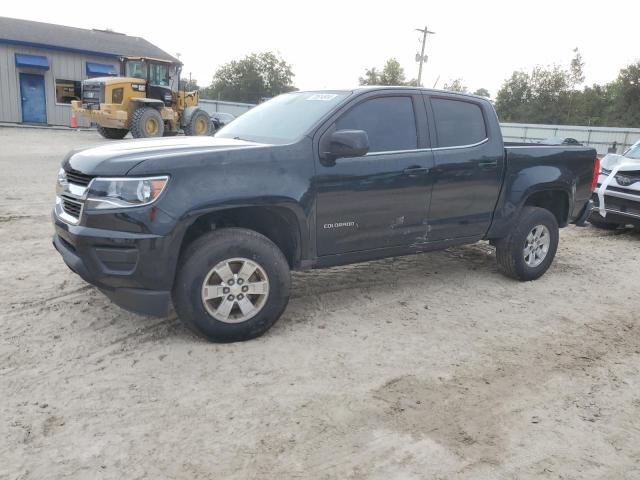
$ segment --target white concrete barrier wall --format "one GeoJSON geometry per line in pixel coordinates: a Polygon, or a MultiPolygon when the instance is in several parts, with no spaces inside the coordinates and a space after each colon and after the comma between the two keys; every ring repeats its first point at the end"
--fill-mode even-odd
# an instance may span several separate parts
{"type": "Polygon", "coordinates": [[[199,106],[210,114],[217,112],[229,113],[237,117],[241,115],[256,105],[245,103],[221,101],[215,100],[199,99],[199,106]]]}
{"type": "Polygon", "coordinates": [[[595,148],[599,155],[606,155],[616,142],[616,153],[621,153],[640,139],[640,128],[619,128],[559,125],[526,124],[510,123],[500,123],[505,142],[537,142],[552,137],[569,137],[574,138],[585,145],[595,148]]]}

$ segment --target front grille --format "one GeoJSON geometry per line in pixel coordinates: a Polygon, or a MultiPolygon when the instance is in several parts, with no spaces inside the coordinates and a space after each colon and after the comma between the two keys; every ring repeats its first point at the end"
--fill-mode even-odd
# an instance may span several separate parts
{"type": "MultiPolygon", "coordinates": [[[[635,171],[619,171],[615,177],[617,182],[621,185],[629,186],[634,184],[640,181],[640,169],[635,171]]],[[[607,176],[611,175],[611,170],[601,168],[601,174],[607,176]]]]}
{"type": "Polygon", "coordinates": [[[615,177],[617,182],[621,185],[632,185],[640,181],[640,172],[635,171],[623,172],[625,173],[619,172],[615,177]]]}
{"type": "Polygon", "coordinates": [[[62,207],[64,212],[68,214],[77,219],[80,217],[82,209],[82,203],[81,203],[66,196],[62,196],[61,201],[62,199],[62,207]]]}
{"type": "MultiPolygon", "coordinates": [[[[635,195],[640,197],[640,192],[631,189],[621,188],[609,185],[606,190],[608,192],[617,192],[626,194],[635,195]]],[[[598,183],[597,188],[598,188],[602,185],[598,183]]]]}
{"type": "Polygon", "coordinates": [[[79,185],[83,186],[87,186],[95,176],[88,175],[72,169],[70,169],[65,171],[68,182],[79,185]]]}
{"type": "Polygon", "coordinates": [[[105,103],[104,96],[104,91],[105,91],[103,83],[85,82],[82,87],[82,102],[87,108],[94,109],[99,109],[100,103],[105,103]]]}
{"type": "MultiPolygon", "coordinates": [[[[629,199],[606,195],[605,208],[609,211],[625,215],[631,215],[636,217],[640,217],[640,202],[629,199]]],[[[599,207],[599,197],[594,193],[593,199],[595,208],[599,207]]]]}

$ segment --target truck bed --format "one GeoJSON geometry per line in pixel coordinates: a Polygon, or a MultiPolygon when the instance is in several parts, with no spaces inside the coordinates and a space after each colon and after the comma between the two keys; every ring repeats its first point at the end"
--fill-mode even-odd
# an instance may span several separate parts
{"type": "MultiPolygon", "coordinates": [[[[579,218],[586,203],[590,199],[594,165],[597,154],[595,149],[581,146],[551,145],[505,142],[505,164],[503,185],[497,205],[489,237],[499,237],[507,231],[514,220],[515,206],[521,204],[523,198],[529,198],[533,192],[562,191],[566,192],[566,204],[559,207],[567,210],[567,223],[573,223],[579,218]]],[[[556,197],[552,202],[558,202],[556,197]]]]}

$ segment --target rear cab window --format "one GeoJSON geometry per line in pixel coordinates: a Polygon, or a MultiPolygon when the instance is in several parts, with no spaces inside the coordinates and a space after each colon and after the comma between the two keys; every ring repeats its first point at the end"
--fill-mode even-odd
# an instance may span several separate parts
{"type": "Polygon", "coordinates": [[[481,107],[476,103],[470,101],[432,97],[430,101],[435,119],[435,126],[438,142],[438,147],[443,148],[468,146],[477,144],[487,139],[487,132],[485,120],[481,107]]]}
{"type": "Polygon", "coordinates": [[[418,139],[416,127],[416,118],[414,110],[412,96],[387,96],[368,99],[356,105],[338,119],[335,123],[336,130],[364,130],[368,134],[370,146],[369,153],[414,150],[418,148],[418,139]]]}

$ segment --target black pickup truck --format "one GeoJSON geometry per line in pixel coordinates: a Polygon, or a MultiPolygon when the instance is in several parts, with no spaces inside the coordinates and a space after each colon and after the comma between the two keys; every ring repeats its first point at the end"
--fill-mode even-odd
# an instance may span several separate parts
{"type": "Polygon", "coordinates": [[[416,88],[376,87],[343,91],[298,92],[281,95],[254,108],[219,131],[214,137],[179,137],[121,142],[71,152],[64,160],[58,176],[54,244],[70,268],[125,309],[145,314],[166,315],[172,301],[179,317],[197,333],[213,341],[240,341],[264,334],[280,316],[288,303],[291,269],[304,270],[429,251],[488,239],[495,246],[499,270],[518,280],[533,280],[543,275],[555,258],[560,228],[570,223],[584,224],[591,208],[590,198],[599,174],[595,150],[584,147],[504,144],[493,105],[481,97],[416,88]]]}

